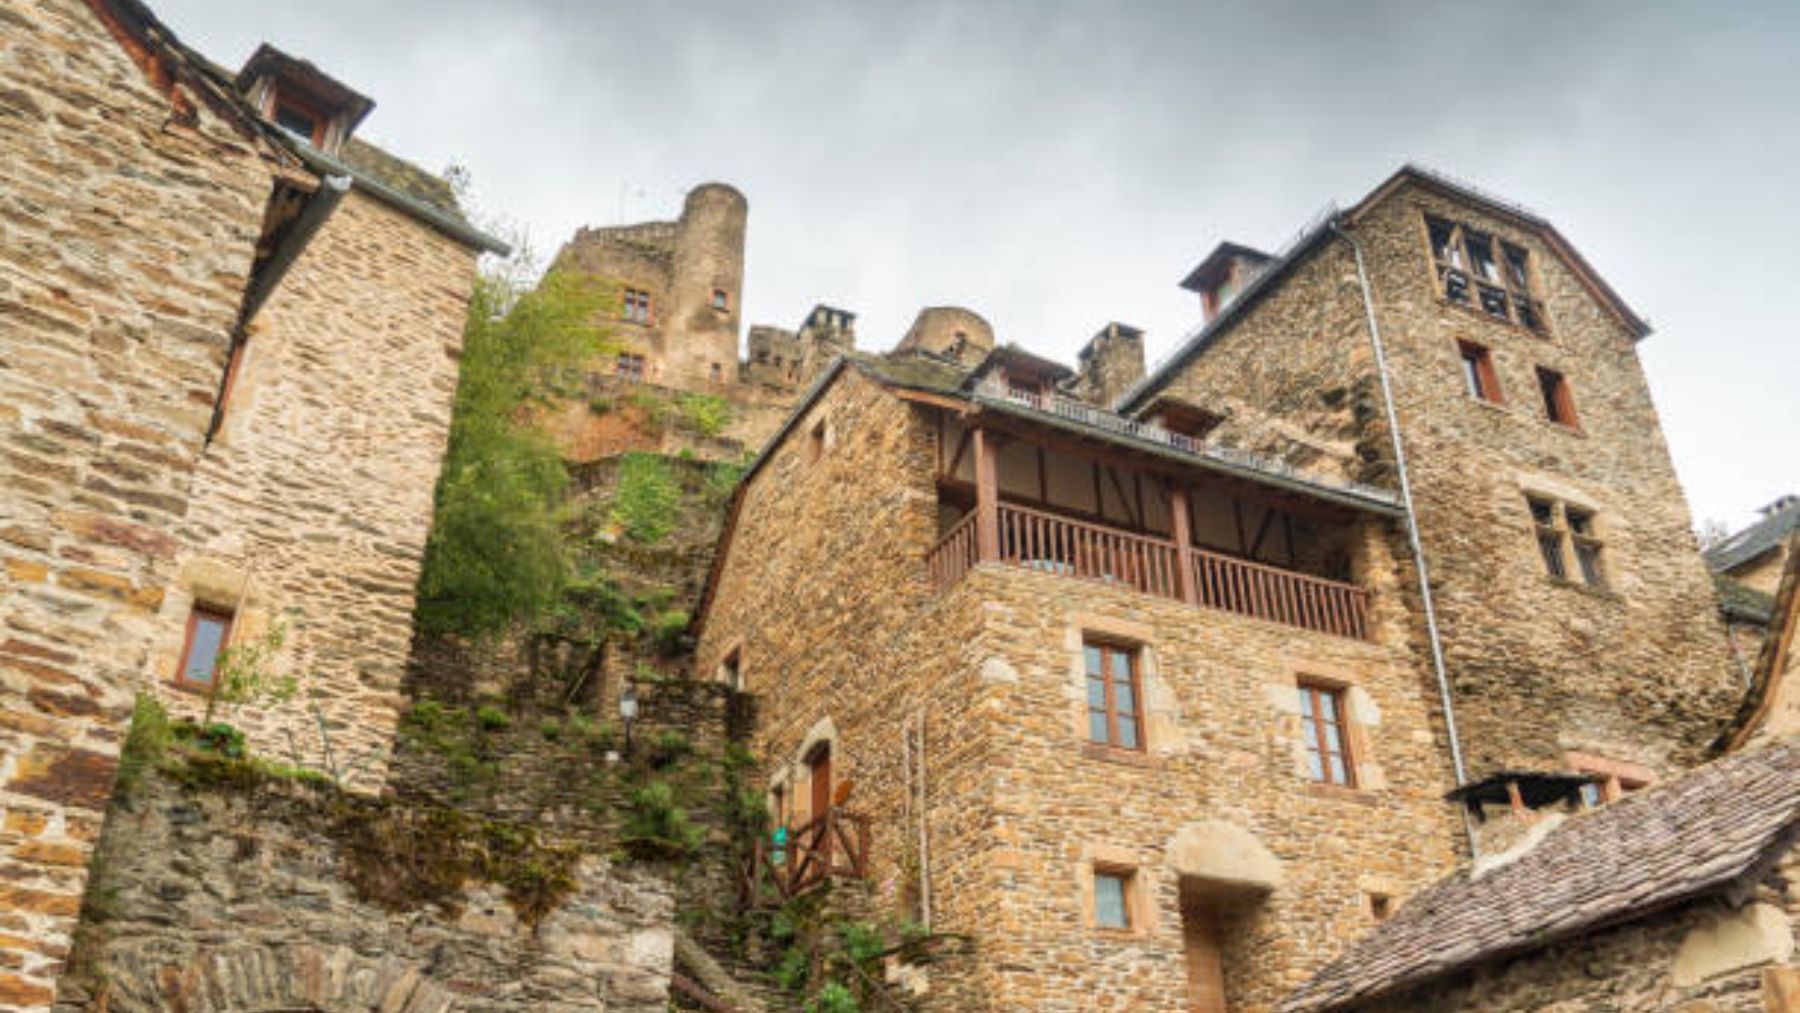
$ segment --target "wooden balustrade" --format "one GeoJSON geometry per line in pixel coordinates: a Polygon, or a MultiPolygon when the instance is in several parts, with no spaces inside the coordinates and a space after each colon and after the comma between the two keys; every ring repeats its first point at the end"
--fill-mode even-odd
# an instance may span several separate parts
{"type": "MultiPolygon", "coordinates": [[[[1370,640],[1368,592],[1355,586],[1192,547],[1181,552],[1173,541],[1144,536],[1002,502],[998,507],[998,561],[1033,570],[1118,585],[1146,594],[1184,600],[1182,565],[1191,567],[1193,603],[1336,636],[1370,640]]],[[[974,510],[956,523],[927,556],[931,578],[941,589],[955,585],[979,560],[974,510]]]]}
{"type": "Polygon", "coordinates": [[[781,904],[832,878],[866,879],[868,873],[871,833],[869,817],[834,808],[790,832],[786,841],[779,845],[770,840],[758,840],[741,871],[742,901],[746,907],[770,903],[781,904]]]}

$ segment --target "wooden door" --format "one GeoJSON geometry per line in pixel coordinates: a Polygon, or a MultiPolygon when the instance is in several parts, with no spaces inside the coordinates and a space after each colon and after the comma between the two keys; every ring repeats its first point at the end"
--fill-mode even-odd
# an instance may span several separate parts
{"type": "Polygon", "coordinates": [[[810,809],[809,818],[816,834],[818,859],[829,869],[831,843],[827,818],[831,808],[832,794],[831,755],[829,743],[821,743],[809,753],[806,761],[809,773],[810,793],[810,809]]]}
{"type": "Polygon", "coordinates": [[[1223,970],[1220,949],[1221,943],[1217,913],[1202,903],[1197,903],[1184,898],[1182,914],[1187,982],[1188,1009],[1194,1013],[1225,1013],[1223,970]]]}

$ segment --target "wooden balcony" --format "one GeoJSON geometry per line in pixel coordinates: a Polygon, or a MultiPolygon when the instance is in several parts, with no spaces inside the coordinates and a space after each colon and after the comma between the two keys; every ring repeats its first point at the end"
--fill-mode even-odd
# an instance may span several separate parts
{"type": "Polygon", "coordinates": [[[940,588],[952,587],[977,563],[991,560],[1027,569],[1118,586],[1140,593],[1182,601],[1336,636],[1369,640],[1368,593],[1359,587],[1183,545],[1180,539],[1159,539],[1006,503],[996,503],[992,511],[992,538],[984,538],[979,510],[971,511],[946,533],[928,555],[929,573],[940,588]]]}
{"type": "Polygon", "coordinates": [[[833,807],[822,815],[790,831],[784,844],[759,839],[740,872],[741,899],[746,907],[783,904],[833,878],[866,879],[870,847],[870,818],[833,807]]]}

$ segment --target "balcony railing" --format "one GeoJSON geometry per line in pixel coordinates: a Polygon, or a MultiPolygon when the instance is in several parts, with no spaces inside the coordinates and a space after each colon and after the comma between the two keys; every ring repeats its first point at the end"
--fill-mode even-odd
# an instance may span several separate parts
{"type": "MultiPolygon", "coordinates": [[[[1358,587],[1150,537],[1002,502],[997,505],[997,561],[1031,570],[1124,587],[1131,590],[1337,636],[1369,640],[1368,592],[1358,587]]],[[[937,586],[948,589],[981,561],[974,510],[955,524],[927,556],[930,573],[937,586]]]]}
{"type": "Polygon", "coordinates": [[[832,878],[866,879],[871,839],[870,821],[866,815],[850,813],[833,806],[820,816],[791,831],[783,842],[758,839],[741,872],[740,886],[745,907],[782,904],[832,878]]]}

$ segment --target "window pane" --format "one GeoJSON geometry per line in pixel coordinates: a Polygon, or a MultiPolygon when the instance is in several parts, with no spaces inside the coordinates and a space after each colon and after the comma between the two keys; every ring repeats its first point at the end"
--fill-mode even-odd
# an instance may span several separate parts
{"type": "Polygon", "coordinates": [[[1546,501],[1536,500],[1529,500],[1529,504],[1534,523],[1545,526],[1552,526],[1554,522],[1554,513],[1552,504],[1546,501]]]}
{"type": "Polygon", "coordinates": [[[1302,715],[1310,720],[1314,714],[1313,703],[1313,692],[1307,687],[1299,687],[1299,692],[1301,711],[1302,715]]]}
{"type": "Polygon", "coordinates": [[[1115,708],[1122,714],[1134,714],[1137,710],[1132,686],[1128,682],[1116,685],[1114,689],[1115,708]]]}
{"type": "Polygon", "coordinates": [[[1325,776],[1320,755],[1316,751],[1308,750],[1307,757],[1308,776],[1312,781],[1323,781],[1325,776]]]}
{"type": "Polygon", "coordinates": [[[1435,259],[1457,266],[1461,266],[1460,250],[1453,244],[1453,227],[1450,222],[1428,217],[1428,224],[1433,255],[1435,259]]]}
{"type": "Polygon", "coordinates": [[[1471,350],[1464,350],[1461,359],[1466,389],[1470,396],[1478,398],[1484,397],[1479,368],[1479,354],[1471,350]]]}
{"type": "Polygon", "coordinates": [[[1090,741],[1103,744],[1107,743],[1109,739],[1107,728],[1106,714],[1102,711],[1089,713],[1088,732],[1090,741]]]}
{"type": "Polygon", "coordinates": [[[1575,551],[1584,582],[1593,587],[1601,587],[1603,582],[1599,562],[1599,550],[1597,546],[1576,542],[1575,551]]]}
{"type": "Polygon", "coordinates": [[[205,614],[196,614],[186,664],[182,676],[186,681],[208,685],[212,679],[218,656],[222,648],[228,624],[222,618],[205,614]]]}
{"type": "Polygon", "coordinates": [[[1115,651],[1111,653],[1113,677],[1120,682],[1128,682],[1131,677],[1131,656],[1127,652],[1115,651]]]}
{"type": "Polygon", "coordinates": [[[1491,238],[1487,234],[1465,229],[1464,234],[1472,269],[1481,279],[1496,282],[1500,280],[1498,268],[1494,258],[1491,238]]]}
{"type": "Polygon", "coordinates": [[[1328,723],[1323,726],[1325,737],[1326,750],[1334,755],[1342,752],[1339,726],[1334,723],[1328,723]]]}
{"type": "Polygon", "coordinates": [[[1528,277],[1526,265],[1526,251],[1509,243],[1503,243],[1502,246],[1506,264],[1507,282],[1518,293],[1528,292],[1528,277]]]}
{"type": "Polygon", "coordinates": [[[1587,536],[1592,534],[1592,515],[1567,508],[1566,513],[1570,530],[1573,534],[1587,536]]]}
{"type": "Polygon", "coordinates": [[[1100,679],[1088,678],[1087,683],[1087,700],[1090,707],[1104,710],[1105,705],[1105,682],[1100,679]]]}
{"type": "Polygon", "coordinates": [[[1138,721],[1134,716],[1126,715],[1120,715],[1117,720],[1119,735],[1118,746],[1128,749],[1135,749],[1139,747],[1138,721]]]}
{"type": "Polygon", "coordinates": [[[1334,754],[1330,759],[1330,782],[1336,784],[1349,784],[1345,765],[1342,757],[1334,754]]]}
{"type": "Polygon", "coordinates": [[[1126,901],[1126,886],[1125,877],[1117,874],[1096,872],[1094,878],[1095,912],[1096,924],[1102,927],[1124,929],[1130,927],[1126,901]]]}
{"type": "Polygon", "coordinates": [[[1083,648],[1086,662],[1086,671],[1091,675],[1103,675],[1102,653],[1099,647],[1088,645],[1083,648]]]}
{"type": "Polygon", "coordinates": [[[1452,302],[1467,305],[1470,300],[1467,275],[1456,269],[1447,268],[1442,270],[1445,297],[1452,302]]]}
{"type": "Polygon", "coordinates": [[[1335,722],[1337,715],[1337,693],[1321,690],[1317,692],[1321,713],[1325,722],[1335,722]]]}
{"type": "Polygon", "coordinates": [[[1580,791],[1582,802],[1586,808],[1597,808],[1602,804],[1603,800],[1602,790],[1599,784],[1590,782],[1582,785],[1580,791]]]}
{"type": "Polygon", "coordinates": [[[1507,298],[1503,290],[1482,285],[1479,287],[1480,302],[1483,310],[1494,316],[1502,318],[1508,318],[1508,305],[1507,298]]]}
{"type": "Polygon", "coordinates": [[[1566,575],[1561,549],[1561,541],[1560,536],[1553,534],[1540,534],[1538,538],[1541,553],[1548,573],[1553,577],[1562,578],[1566,575]]]}

